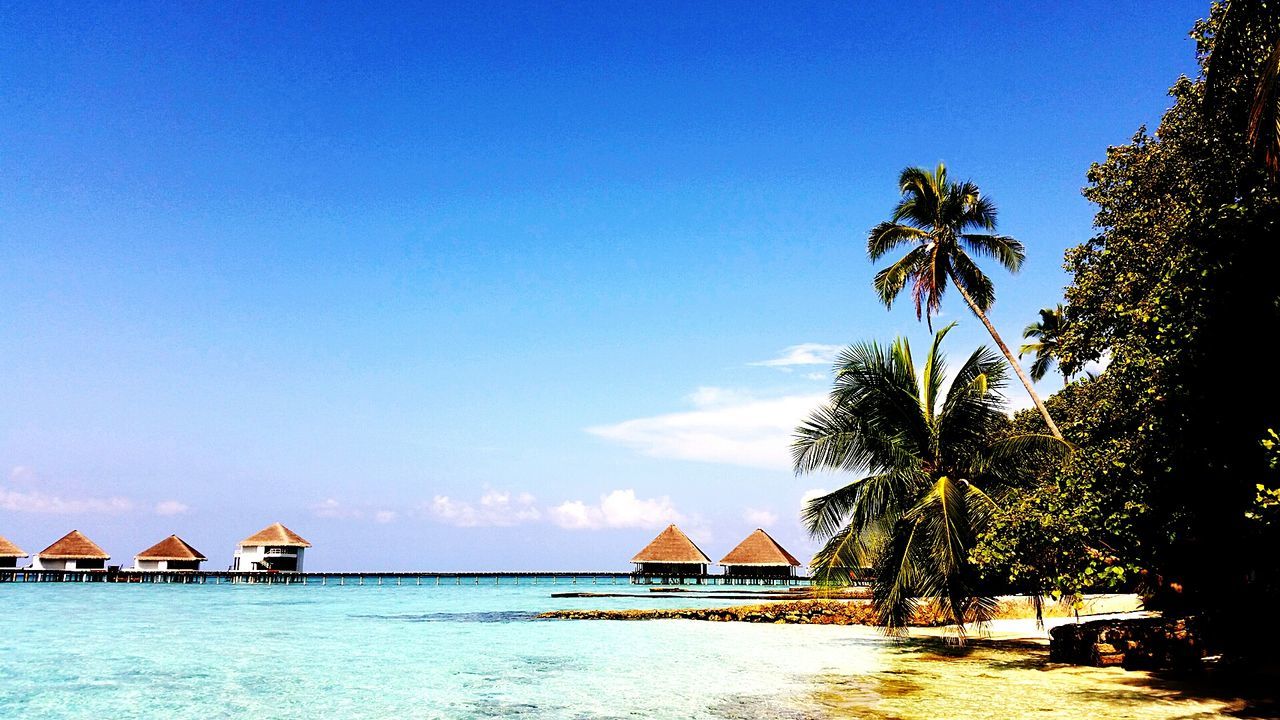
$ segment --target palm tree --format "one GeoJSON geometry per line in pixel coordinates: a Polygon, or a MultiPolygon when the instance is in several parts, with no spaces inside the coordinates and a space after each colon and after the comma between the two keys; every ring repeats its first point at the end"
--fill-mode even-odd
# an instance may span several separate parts
{"type": "Polygon", "coordinates": [[[993,231],[996,227],[997,207],[972,182],[949,182],[945,165],[940,162],[935,171],[913,166],[902,171],[899,182],[902,199],[895,208],[891,220],[876,225],[869,234],[868,253],[873,262],[901,245],[912,245],[906,255],[876,274],[873,285],[887,308],[910,282],[917,316],[931,318],[941,308],[941,298],[949,283],[954,285],[972,311],[982,322],[1022,382],[1053,436],[1062,440],[1062,435],[1028,378],[988,318],[986,312],[994,301],[994,289],[991,281],[970,257],[969,252],[990,257],[1013,273],[1019,269],[1025,255],[1022,243],[1012,237],[973,231],[978,230],[993,231]]]}
{"type": "Polygon", "coordinates": [[[1232,125],[1244,129],[1246,139],[1258,163],[1273,181],[1280,175],[1280,5],[1266,0],[1229,0],[1223,9],[1206,66],[1206,99],[1212,112],[1225,112],[1232,125]]]}
{"type": "Polygon", "coordinates": [[[811,563],[817,576],[828,580],[847,579],[850,569],[874,569],[873,598],[881,623],[892,631],[902,631],[921,599],[930,600],[963,633],[965,623],[988,620],[994,601],[983,595],[967,555],[1002,489],[1026,476],[1029,454],[1042,441],[1061,445],[1047,435],[1009,437],[1011,422],[1004,410],[1005,363],[992,350],[981,346],[962,364],[944,395],[945,360],[939,345],[954,323],[937,332],[919,375],[914,368],[909,342],[900,338],[889,348],[871,342],[850,346],[839,355],[829,403],[814,410],[797,431],[791,450],[797,474],[829,469],[857,472],[863,477],[807,503],[802,516],[810,534],[826,541],[811,563]]]}
{"type": "MultiPolygon", "coordinates": [[[[1047,308],[1039,310],[1040,320],[1028,325],[1023,332],[1023,338],[1034,340],[1021,346],[1019,352],[1019,359],[1030,352],[1036,357],[1030,367],[1030,375],[1033,380],[1040,381],[1045,376],[1052,365],[1056,362],[1062,334],[1065,329],[1066,319],[1064,306],[1060,304],[1054,309],[1047,308]]],[[[1064,382],[1069,380],[1068,372],[1060,366],[1064,382]]]]}

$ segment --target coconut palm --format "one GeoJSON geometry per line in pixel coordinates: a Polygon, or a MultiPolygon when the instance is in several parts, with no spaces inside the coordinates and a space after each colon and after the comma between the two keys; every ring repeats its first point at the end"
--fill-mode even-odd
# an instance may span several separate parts
{"type": "MultiPolygon", "coordinates": [[[[1023,338],[1033,340],[1033,342],[1025,343],[1020,347],[1019,359],[1030,352],[1035,358],[1030,367],[1030,375],[1033,380],[1040,381],[1057,361],[1060,340],[1065,327],[1066,319],[1064,306],[1060,304],[1054,309],[1047,308],[1039,310],[1040,320],[1030,324],[1023,330],[1023,338]]],[[[1065,381],[1069,380],[1066,371],[1059,366],[1065,381]]]]}
{"type": "Polygon", "coordinates": [[[894,210],[891,220],[877,224],[868,235],[868,254],[873,262],[902,245],[912,246],[905,255],[876,274],[873,284],[882,301],[889,308],[909,283],[918,318],[930,318],[940,310],[942,296],[949,284],[954,286],[974,313],[982,322],[1022,382],[1053,436],[1061,440],[1062,435],[1024,372],[986,315],[994,300],[993,284],[972,259],[969,253],[991,257],[1011,272],[1019,270],[1025,255],[1022,243],[1011,237],[985,232],[996,229],[996,206],[972,182],[950,182],[945,164],[940,163],[934,171],[916,167],[907,168],[900,174],[899,187],[903,197],[894,210]]]}
{"type": "Polygon", "coordinates": [[[934,601],[944,617],[963,631],[965,623],[986,621],[993,607],[991,598],[983,596],[967,554],[1002,490],[1026,476],[1030,454],[1042,443],[1062,444],[1046,435],[1009,437],[1011,422],[1004,409],[1005,363],[992,350],[981,346],[962,365],[943,394],[946,363],[939,345],[954,323],[937,332],[919,374],[914,366],[909,343],[900,337],[890,348],[869,342],[848,347],[838,357],[834,384],[828,403],[816,409],[797,430],[792,449],[795,472],[801,474],[827,469],[860,473],[859,479],[807,503],[802,516],[811,535],[826,541],[811,563],[817,576],[829,581],[848,580],[850,569],[873,569],[873,598],[881,623],[894,632],[905,627],[920,600],[934,601]]]}

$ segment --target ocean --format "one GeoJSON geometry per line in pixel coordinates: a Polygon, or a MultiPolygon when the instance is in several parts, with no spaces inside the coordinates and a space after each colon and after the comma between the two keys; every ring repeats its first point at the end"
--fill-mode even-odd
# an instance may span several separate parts
{"type": "Polygon", "coordinates": [[[178,720],[319,718],[378,719],[517,717],[559,719],[618,718],[761,719],[1003,717],[1071,718],[1212,718],[1222,706],[1162,688],[1141,673],[1047,665],[1044,652],[982,648],[950,651],[935,644],[887,639],[871,628],[682,621],[535,621],[540,610],[712,605],[698,598],[550,598],[554,590],[644,591],[630,586],[367,586],[27,584],[0,584],[0,617],[7,627],[0,635],[0,718],[91,720],[153,719],[178,720]]]}

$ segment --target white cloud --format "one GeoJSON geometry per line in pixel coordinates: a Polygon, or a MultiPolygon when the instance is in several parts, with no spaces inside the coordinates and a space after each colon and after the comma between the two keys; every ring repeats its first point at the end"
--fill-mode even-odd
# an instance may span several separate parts
{"type": "Polygon", "coordinates": [[[843,346],[815,343],[803,343],[785,348],[778,357],[768,360],[753,362],[748,364],[755,366],[772,367],[787,370],[794,366],[830,365],[834,364],[836,356],[843,346]]]}
{"type": "Polygon", "coordinates": [[[811,488],[802,493],[801,498],[801,504],[803,505],[816,498],[827,494],[831,491],[823,488],[811,488]]]}
{"type": "Polygon", "coordinates": [[[743,519],[747,522],[762,528],[776,524],[778,519],[777,514],[766,509],[746,508],[743,514],[743,519]]]}
{"type": "Polygon", "coordinates": [[[615,424],[586,428],[587,433],[625,445],[649,456],[781,470],[791,469],[790,446],[794,430],[814,408],[826,400],[826,394],[808,394],[759,399],[716,388],[700,388],[690,399],[704,402],[695,410],[629,420],[615,424]]]}
{"type": "Polygon", "coordinates": [[[694,392],[689,394],[686,398],[693,406],[700,408],[712,408],[738,404],[756,399],[752,393],[737,389],[712,386],[700,386],[694,392]]]}
{"type": "Polygon", "coordinates": [[[620,489],[601,496],[599,504],[591,505],[578,500],[566,501],[548,511],[549,519],[559,527],[566,529],[637,528],[653,528],[684,520],[684,516],[676,510],[669,497],[665,496],[648,499],[638,498],[633,489],[620,489]]]}
{"type": "Polygon", "coordinates": [[[358,519],[363,517],[364,513],[360,509],[348,507],[336,499],[331,497],[311,506],[311,510],[314,516],[321,518],[348,519],[358,519]]]}
{"type": "Polygon", "coordinates": [[[379,510],[374,515],[374,521],[381,524],[385,524],[393,522],[398,518],[398,512],[387,510],[379,510]]]}
{"type": "Polygon", "coordinates": [[[8,487],[0,482],[0,510],[38,514],[116,514],[128,512],[134,509],[135,505],[131,499],[119,496],[107,497],[66,497],[40,489],[41,479],[38,473],[31,467],[20,465],[13,467],[8,476],[8,487]]]}
{"type": "Polygon", "coordinates": [[[1100,374],[1108,368],[1112,361],[1112,355],[1110,349],[1103,352],[1097,361],[1086,363],[1083,368],[1084,373],[1100,374]]]}
{"type": "Polygon", "coordinates": [[[98,498],[90,497],[70,499],[34,490],[26,491],[0,488],[0,509],[13,512],[24,512],[36,514],[117,514],[127,512],[134,508],[134,503],[127,498],[121,497],[98,498]]]}
{"type": "Polygon", "coordinates": [[[437,495],[425,508],[428,514],[441,522],[460,527],[510,526],[538,520],[542,514],[535,504],[535,499],[529,492],[513,496],[510,492],[487,490],[476,503],[455,500],[445,495],[437,495]]]}
{"type": "Polygon", "coordinates": [[[154,510],[156,514],[163,516],[171,516],[183,514],[189,511],[189,506],[177,500],[165,500],[156,504],[154,510]]]}

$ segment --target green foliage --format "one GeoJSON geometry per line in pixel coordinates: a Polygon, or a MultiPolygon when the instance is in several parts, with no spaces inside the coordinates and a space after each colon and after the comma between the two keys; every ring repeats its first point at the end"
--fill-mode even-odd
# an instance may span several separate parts
{"type": "Polygon", "coordinates": [[[967,554],[1005,491],[1025,481],[1030,461],[1063,449],[1061,442],[1033,433],[1014,435],[1003,409],[1004,361],[986,348],[979,348],[961,365],[944,395],[946,361],[939,347],[950,326],[937,333],[918,374],[907,340],[899,339],[889,348],[871,342],[850,346],[840,354],[829,402],[816,410],[796,431],[793,454],[796,473],[835,470],[858,473],[860,478],[810,502],[804,509],[804,520],[811,534],[826,541],[811,564],[820,578],[830,582],[848,578],[851,570],[874,567],[873,599],[881,622],[891,630],[904,627],[920,599],[933,601],[962,630],[966,622],[985,622],[993,606],[967,554]]]}
{"type": "MultiPolygon", "coordinates": [[[[1274,528],[1280,525],[1280,487],[1271,487],[1260,482],[1256,487],[1256,495],[1253,508],[1246,514],[1248,518],[1266,526],[1274,528]]],[[[1274,429],[1268,429],[1266,437],[1260,442],[1268,456],[1268,466],[1274,471],[1280,468],[1280,437],[1274,429]]]]}

